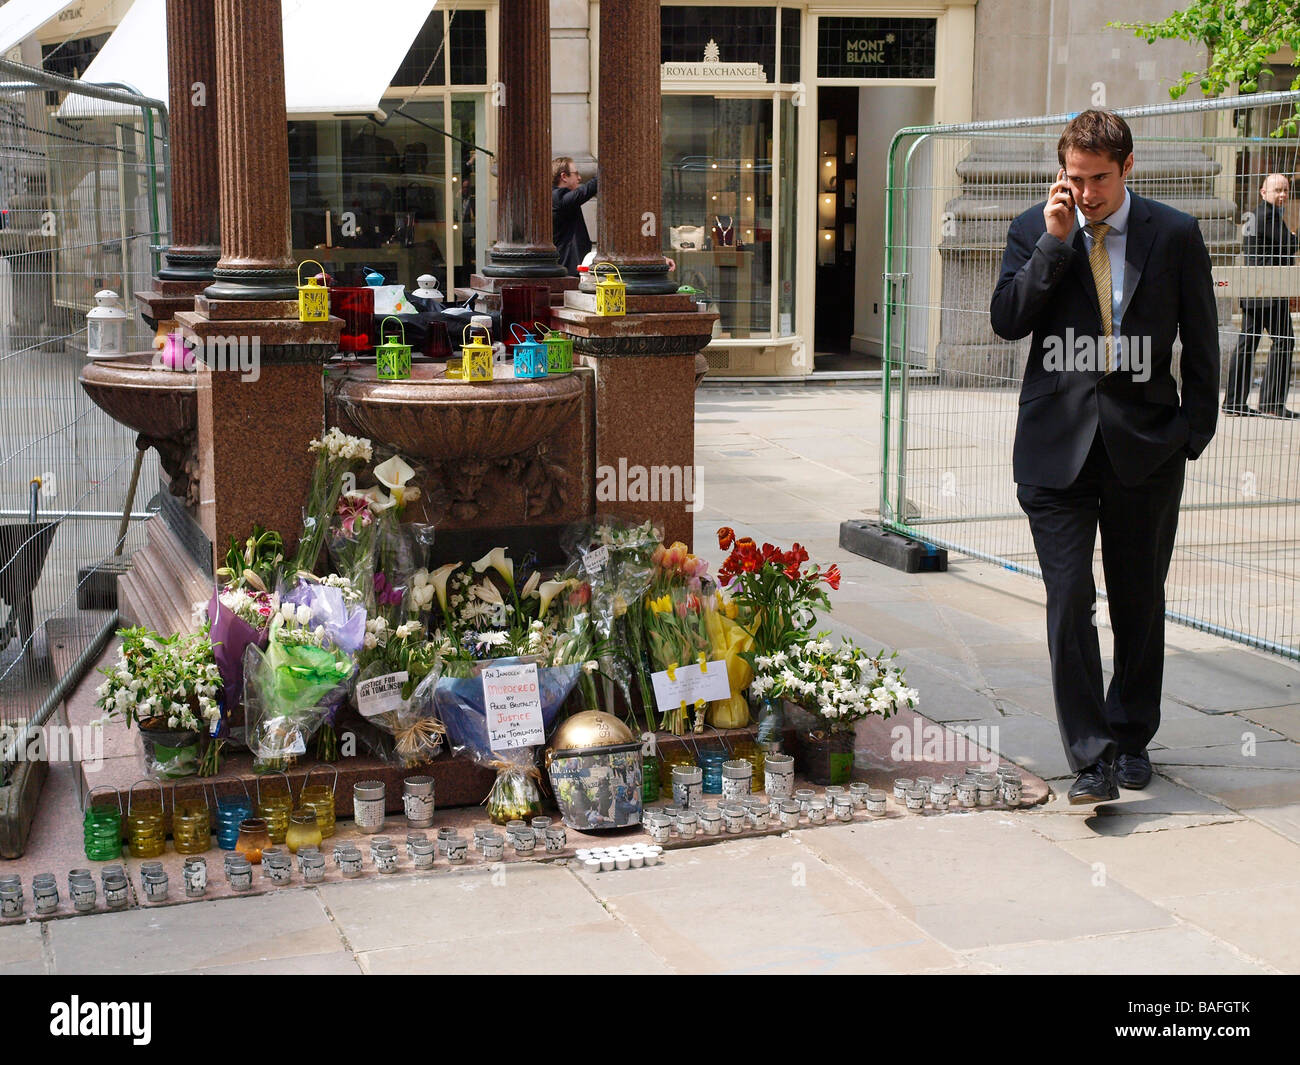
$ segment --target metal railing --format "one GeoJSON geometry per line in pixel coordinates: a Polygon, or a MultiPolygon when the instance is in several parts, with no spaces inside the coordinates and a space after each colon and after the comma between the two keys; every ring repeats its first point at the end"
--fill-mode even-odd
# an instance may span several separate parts
{"type": "MultiPolygon", "coordinates": [[[[887,190],[881,520],[888,529],[1034,576],[1041,576],[1026,520],[1016,501],[1011,459],[1018,401],[1030,340],[1007,342],[994,335],[988,315],[1010,221],[1044,199],[1058,172],[1056,142],[1071,114],[982,123],[909,128],[897,133],[889,149],[887,190]]],[[[1199,460],[1187,466],[1178,537],[1166,588],[1169,619],[1292,658],[1300,658],[1300,623],[1296,615],[1300,552],[1300,423],[1273,417],[1221,417],[1215,439],[1199,460]]],[[[1135,165],[1127,184],[1136,192],[1196,216],[1214,264],[1223,382],[1227,383],[1233,351],[1242,344],[1255,406],[1275,337],[1258,327],[1259,314],[1243,317],[1243,299],[1271,305],[1288,318],[1300,307],[1300,267],[1243,264],[1243,238],[1252,236],[1262,179],[1272,171],[1296,178],[1300,140],[1269,137],[1300,93],[1269,94],[1118,110],[1133,129],[1135,165]]],[[[1291,231],[1300,230],[1300,200],[1285,209],[1291,231]]],[[[1094,567],[1098,589],[1105,588],[1099,553],[1094,567]]]]}
{"type": "MultiPolygon", "coordinates": [[[[77,381],[86,356],[86,316],[101,288],[118,292],[128,313],[127,350],[148,350],[153,336],[135,312],[135,295],[157,271],[157,250],[167,236],[165,106],[126,87],[91,86],[0,60],[0,705],[0,726],[24,725],[58,693],[46,622],[76,616],[85,599],[85,571],[120,549],[125,555],[143,542],[140,524],[129,524],[122,542],[118,525],[125,507],[138,520],[159,479],[156,455],[149,451],[142,471],[140,497],[126,499],[136,452],[134,435],[93,405],[77,381]]],[[[111,612],[83,621],[89,632],[111,612]]],[[[0,751],[0,780],[7,769],[0,751]]]]}

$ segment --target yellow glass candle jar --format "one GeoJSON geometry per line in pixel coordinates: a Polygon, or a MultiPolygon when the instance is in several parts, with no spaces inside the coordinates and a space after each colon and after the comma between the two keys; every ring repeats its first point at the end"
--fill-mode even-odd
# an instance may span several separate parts
{"type": "Polygon", "coordinates": [[[683,745],[666,753],[661,748],[658,753],[661,788],[665,790],[670,790],[672,785],[672,769],[677,766],[696,766],[698,763],[696,753],[683,745]]]}
{"type": "Polygon", "coordinates": [[[205,853],[211,847],[210,815],[206,800],[188,799],[175,801],[173,812],[173,844],[178,853],[192,855],[205,853]]]}
{"type": "Polygon", "coordinates": [[[274,844],[284,844],[294,804],[288,774],[278,773],[284,779],[284,791],[267,789],[264,795],[262,785],[263,781],[260,777],[257,782],[257,817],[266,821],[267,829],[274,844]]]}
{"type": "Polygon", "coordinates": [[[307,845],[321,846],[323,837],[314,809],[304,808],[292,812],[285,842],[291,853],[297,853],[300,847],[307,845]]]}
{"type": "Polygon", "coordinates": [[[336,810],[335,801],[338,773],[337,767],[318,765],[309,770],[304,780],[299,803],[301,808],[309,808],[315,811],[317,823],[323,838],[328,838],[334,835],[336,827],[336,810]],[[310,783],[310,776],[319,769],[334,770],[334,782],[330,785],[310,783]]]}

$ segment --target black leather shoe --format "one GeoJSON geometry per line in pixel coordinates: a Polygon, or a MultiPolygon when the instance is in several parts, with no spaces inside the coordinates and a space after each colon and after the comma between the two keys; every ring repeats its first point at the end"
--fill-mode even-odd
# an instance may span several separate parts
{"type": "Polygon", "coordinates": [[[1261,412],[1244,404],[1225,404],[1222,409],[1225,415],[1234,416],[1258,416],[1261,412]]]}
{"type": "Polygon", "coordinates": [[[1300,412],[1293,411],[1284,407],[1261,407],[1259,412],[1262,416],[1278,418],[1286,420],[1291,420],[1300,418],[1300,412]]]}
{"type": "Polygon", "coordinates": [[[1129,790],[1141,790],[1149,784],[1152,774],[1152,766],[1147,752],[1144,750],[1135,754],[1119,754],[1116,764],[1116,776],[1119,786],[1129,790]]]}
{"type": "Polygon", "coordinates": [[[1078,775],[1068,794],[1070,804],[1088,804],[1119,799],[1119,790],[1117,786],[1113,767],[1109,763],[1099,762],[1082,770],[1078,775]]]}

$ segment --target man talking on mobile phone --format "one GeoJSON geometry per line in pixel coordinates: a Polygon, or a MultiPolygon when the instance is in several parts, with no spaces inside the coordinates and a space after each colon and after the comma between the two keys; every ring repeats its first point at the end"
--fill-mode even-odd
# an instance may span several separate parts
{"type": "Polygon", "coordinates": [[[1164,586],[1175,538],[1186,460],[1198,458],[1214,435],[1218,406],[1219,350],[1210,258],[1195,218],[1132,193],[1125,184],[1134,164],[1132,134],[1121,116],[1091,109],[1072,118],[1057,143],[1060,170],[1045,202],[1013,220],[990,310],[992,329],[1008,341],[1033,335],[1020,394],[1013,458],[1018,501],[1027,515],[1046,588],[1048,641],[1058,721],[1071,770],[1078,775],[1068,795],[1073,804],[1118,799],[1118,787],[1143,789],[1152,776],[1147,747],[1159,726],[1164,654],[1164,586]],[[1114,647],[1114,674],[1104,687],[1095,613],[1094,553],[1099,528],[1114,647]],[[1181,342],[1181,396],[1171,368],[1175,341],[1181,342]]]}

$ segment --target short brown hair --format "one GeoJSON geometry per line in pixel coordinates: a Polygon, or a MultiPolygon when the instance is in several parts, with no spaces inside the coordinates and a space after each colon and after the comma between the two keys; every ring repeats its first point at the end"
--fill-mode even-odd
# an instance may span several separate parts
{"type": "Polygon", "coordinates": [[[1132,132],[1123,118],[1111,111],[1087,110],[1076,115],[1065,127],[1058,142],[1058,161],[1064,169],[1066,151],[1070,149],[1106,155],[1111,158],[1123,169],[1124,163],[1133,152],[1132,132]]]}
{"type": "Polygon", "coordinates": [[[572,157],[556,157],[552,162],[553,187],[558,186],[560,180],[572,167],[574,161],[572,157]]]}

